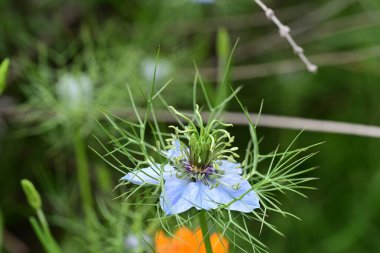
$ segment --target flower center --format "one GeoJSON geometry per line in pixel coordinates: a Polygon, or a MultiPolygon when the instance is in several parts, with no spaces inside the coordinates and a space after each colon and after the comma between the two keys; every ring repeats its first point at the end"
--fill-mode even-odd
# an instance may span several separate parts
{"type": "Polygon", "coordinates": [[[213,166],[209,165],[205,166],[201,166],[192,164],[188,161],[182,161],[181,171],[183,172],[179,174],[192,181],[201,181],[207,185],[209,185],[220,175],[217,171],[213,166]]]}
{"type": "Polygon", "coordinates": [[[198,176],[198,175],[202,176],[203,175],[208,176],[212,174],[215,170],[211,165],[205,166],[202,167],[197,165],[193,165],[187,162],[185,162],[184,165],[185,170],[190,173],[194,175],[194,176],[198,176]]]}
{"type": "Polygon", "coordinates": [[[195,106],[195,120],[193,120],[175,110],[173,107],[170,107],[173,112],[187,121],[188,125],[181,129],[175,126],[169,126],[175,130],[175,132],[170,139],[166,140],[178,143],[176,148],[180,151],[181,155],[172,161],[177,169],[178,177],[185,178],[197,181],[202,181],[206,184],[210,184],[210,183],[225,173],[218,167],[217,160],[227,160],[234,161],[234,157],[239,157],[235,152],[238,148],[232,146],[235,138],[224,128],[232,125],[225,124],[215,118],[205,125],[204,126],[202,117],[199,111],[198,105],[195,106]],[[182,142],[181,140],[187,140],[187,143],[182,142]]]}

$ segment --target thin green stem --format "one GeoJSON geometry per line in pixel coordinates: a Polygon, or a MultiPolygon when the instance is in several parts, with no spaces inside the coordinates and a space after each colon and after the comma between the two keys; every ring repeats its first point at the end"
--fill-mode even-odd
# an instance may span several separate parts
{"type": "Polygon", "coordinates": [[[78,180],[82,202],[82,206],[85,213],[87,217],[92,213],[93,203],[89,174],[89,170],[88,165],[85,145],[81,136],[78,130],[76,132],[74,143],[75,141],[75,152],[78,174],[78,180]]]}
{"type": "Polygon", "coordinates": [[[50,231],[49,226],[47,222],[46,218],[42,210],[43,209],[38,209],[37,212],[37,216],[40,223],[41,224],[43,229],[46,234],[50,234],[50,231]]]}
{"type": "Polygon", "coordinates": [[[60,253],[61,251],[51,232],[47,221],[42,209],[39,209],[35,212],[37,212],[37,216],[39,223],[39,225],[36,220],[31,219],[31,222],[34,229],[39,239],[46,249],[47,253],[60,253]]]}
{"type": "Polygon", "coordinates": [[[207,253],[213,253],[210,239],[210,235],[209,234],[207,222],[205,214],[206,214],[205,211],[201,211],[199,215],[199,220],[204,242],[206,250],[207,253]]]}

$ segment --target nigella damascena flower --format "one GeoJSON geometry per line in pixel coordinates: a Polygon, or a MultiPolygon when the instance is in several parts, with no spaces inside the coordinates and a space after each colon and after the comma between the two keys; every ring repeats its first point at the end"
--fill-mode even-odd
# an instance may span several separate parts
{"type": "Polygon", "coordinates": [[[144,76],[147,81],[151,82],[154,78],[159,81],[165,79],[171,72],[173,68],[172,64],[168,60],[164,59],[160,59],[157,63],[155,59],[151,58],[145,58],[141,63],[141,68],[144,76]]]}
{"type": "Polygon", "coordinates": [[[243,212],[251,212],[255,209],[260,207],[258,197],[249,182],[243,178],[242,173],[241,165],[235,162],[234,157],[238,157],[234,152],[237,148],[231,146],[233,139],[225,129],[212,129],[213,123],[205,127],[201,126],[199,130],[194,124],[190,123],[184,130],[180,130],[174,127],[177,135],[169,140],[173,144],[163,153],[167,159],[167,163],[161,164],[151,163],[149,167],[139,170],[133,171],[125,175],[122,179],[138,185],[147,184],[159,185],[162,182],[164,186],[160,197],[160,206],[167,215],[183,213],[193,207],[199,210],[208,210],[222,208],[243,212]],[[187,145],[183,140],[187,139],[187,145]]]}
{"type": "Polygon", "coordinates": [[[76,76],[71,74],[64,74],[58,81],[56,89],[57,89],[57,93],[58,97],[63,104],[68,110],[75,111],[79,111],[83,109],[83,107],[90,106],[93,94],[93,84],[91,79],[86,74],[81,74],[76,76]]]}
{"type": "Polygon", "coordinates": [[[126,251],[131,253],[138,252],[143,252],[144,249],[148,248],[148,244],[149,246],[152,242],[152,238],[147,235],[148,234],[143,234],[139,236],[138,236],[135,234],[131,234],[126,237],[124,242],[125,248],[126,249],[128,250],[126,251]]]}

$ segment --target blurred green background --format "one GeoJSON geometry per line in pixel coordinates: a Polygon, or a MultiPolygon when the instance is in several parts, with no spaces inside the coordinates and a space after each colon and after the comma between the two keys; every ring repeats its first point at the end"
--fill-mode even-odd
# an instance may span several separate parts
{"type": "MultiPolygon", "coordinates": [[[[378,104],[380,91],[380,2],[376,0],[265,1],[276,13],[280,19],[291,27],[295,39],[319,67],[318,74],[308,73],[276,28],[252,0],[217,0],[210,5],[188,0],[159,1],[149,0],[67,0],[0,0],[0,59],[9,58],[11,63],[6,90],[0,97],[0,205],[3,224],[5,252],[42,252],[27,219],[32,212],[27,205],[19,183],[23,177],[34,181],[44,200],[44,208],[51,218],[58,241],[65,239],[65,221],[53,215],[58,212],[68,217],[75,215],[78,203],[73,142],[72,130],[77,128],[85,146],[97,146],[92,133],[102,136],[101,130],[93,119],[101,115],[100,109],[123,111],[130,106],[126,83],[138,94],[140,89],[147,90],[152,80],[156,54],[160,47],[157,84],[161,85],[173,78],[165,94],[171,104],[183,109],[189,109],[192,101],[190,96],[195,62],[211,86],[217,77],[214,70],[217,65],[216,33],[223,26],[229,33],[233,42],[240,38],[233,59],[232,86],[244,86],[239,96],[250,111],[257,112],[263,100],[263,113],[375,125],[380,125],[380,108],[378,104]],[[91,104],[81,112],[62,112],[54,86],[67,73],[78,75],[85,73],[93,82],[91,104]]],[[[380,252],[380,178],[379,139],[373,138],[304,131],[297,142],[298,147],[323,141],[318,154],[308,163],[320,166],[312,175],[320,179],[312,183],[319,190],[306,192],[309,198],[305,199],[292,195],[279,196],[282,200],[284,209],[296,214],[302,221],[275,215],[268,217],[286,236],[282,237],[265,228],[259,236],[272,252],[329,252],[380,252]]],[[[110,168],[93,152],[87,149],[92,184],[97,196],[112,199],[112,190],[121,174],[110,168]]],[[[286,147],[299,131],[258,127],[258,135],[263,138],[261,149],[268,153],[277,146],[286,147]]],[[[241,141],[248,132],[240,125],[233,132],[241,141]]],[[[235,104],[227,108],[233,112],[240,110],[235,104]]],[[[137,104],[142,103],[143,97],[136,95],[137,104]]]]}

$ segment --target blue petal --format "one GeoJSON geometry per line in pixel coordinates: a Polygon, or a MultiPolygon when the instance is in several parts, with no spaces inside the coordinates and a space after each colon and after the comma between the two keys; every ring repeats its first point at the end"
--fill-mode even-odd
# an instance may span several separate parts
{"type": "Polygon", "coordinates": [[[179,179],[174,176],[166,178],[164,187],[165,191],[161,195],[161,201],[160,199],[161,208],[165,211],[167,215],[174,214],[178,214],[186,211],[192,207],[194,207],[198,210],[205,210],[216,209],[219,205],[219,192],[215,188],[211,188],[200,181],[194,182],[190,182],[187,180],[179,179]]]}
{"type": "Polygon", "coordinates": [[[206,185],[202,182],[198,181],[196,182],[192,182],[190,186],[191,192],[189,192],[189,193],[191,197],[191,202],[196,209],[199,210],[203,209],[204,210],[216,209],[219,205],[218,200],[219,199],[218,192],[213,188],[209,188],[211,187],[206,185]]]}
{"type": "Polygon", "coordinates": [[[241,175],[242,173],[241,165],[238,163],[234,163],[227,160],[217,160],[216,163],[220,166],[218,167],[226,173],[224,174],[236,174],[241,175]]]}
{"type": "Polygon", "coordinates": [[[166,157],[170,159],[174,159],[177,158],[182,155],[180,148],[181,148],[181,145],[179,140],[173,140],[172,144],[173,148],[170,149],[165,152],[166,157]]]}
{"type": "Polygon", "coordinates": [[[221,204],[229,205],[225,208],[232,210],[243,212],[252,212],[255,208],[260,208],[259,199],[256,193],[252,189],[252,187],[247,180],[243,179],[241,176],[234,174],[224,175],[220,180],[221,182],[217,188],[215,188],[218,192],[219,200],[221,204]],[[233,186],[239,186],[238,188],[234,188],[233,186]]]}
{"type": "Polygon", "coordinates": [[[160,205],[161,207],[167,215],[176,214],[184,212],[191,208],[193,206],[189,198],[191,196],[189,195],[190,191],[189,188],[191,183],[187,180],[179,179],[173,176],[166,179],[164,185],[164,189],[161,194],[160,201],[160,205]]]}
{"type": "MultiPolygon", "coordinates": [[[[158,185],[161,174],[160,169],[161,165],[157,164],[153,164],[149,167],[145,168],[128,173],[120,179],[125,180],[131,183],[138,184],[136,185],[149,184],[158,185]]],[[[172,173],[173,173],[174,169],[171,165],[167,164],[165,165],[164,166],[164,170],[162,173],[164,178],[168,176],[172,173]]]]}
{"type": "Polygon", "coordinates": [[[190,182],[187,180],[177,178],[173,176],[165,178],[164,190],[161,194],[160,203],[161,207],[167,215],[183,213],[193,207],[194,207],[198,210],[205,210],[216,209],[220,205],[228,205],[226,208],[230,210],[234,210],[242,212],[251,212],[255,209],[260,207],[258,196],[252,189],[251,185],[239,175],[234,174],[230,174],[222,177],[218,187],[211,188],[200,181],[194,182],[190,182]],[[238,189],[232,187],[237,185],[239,185],[238,189]]]}

